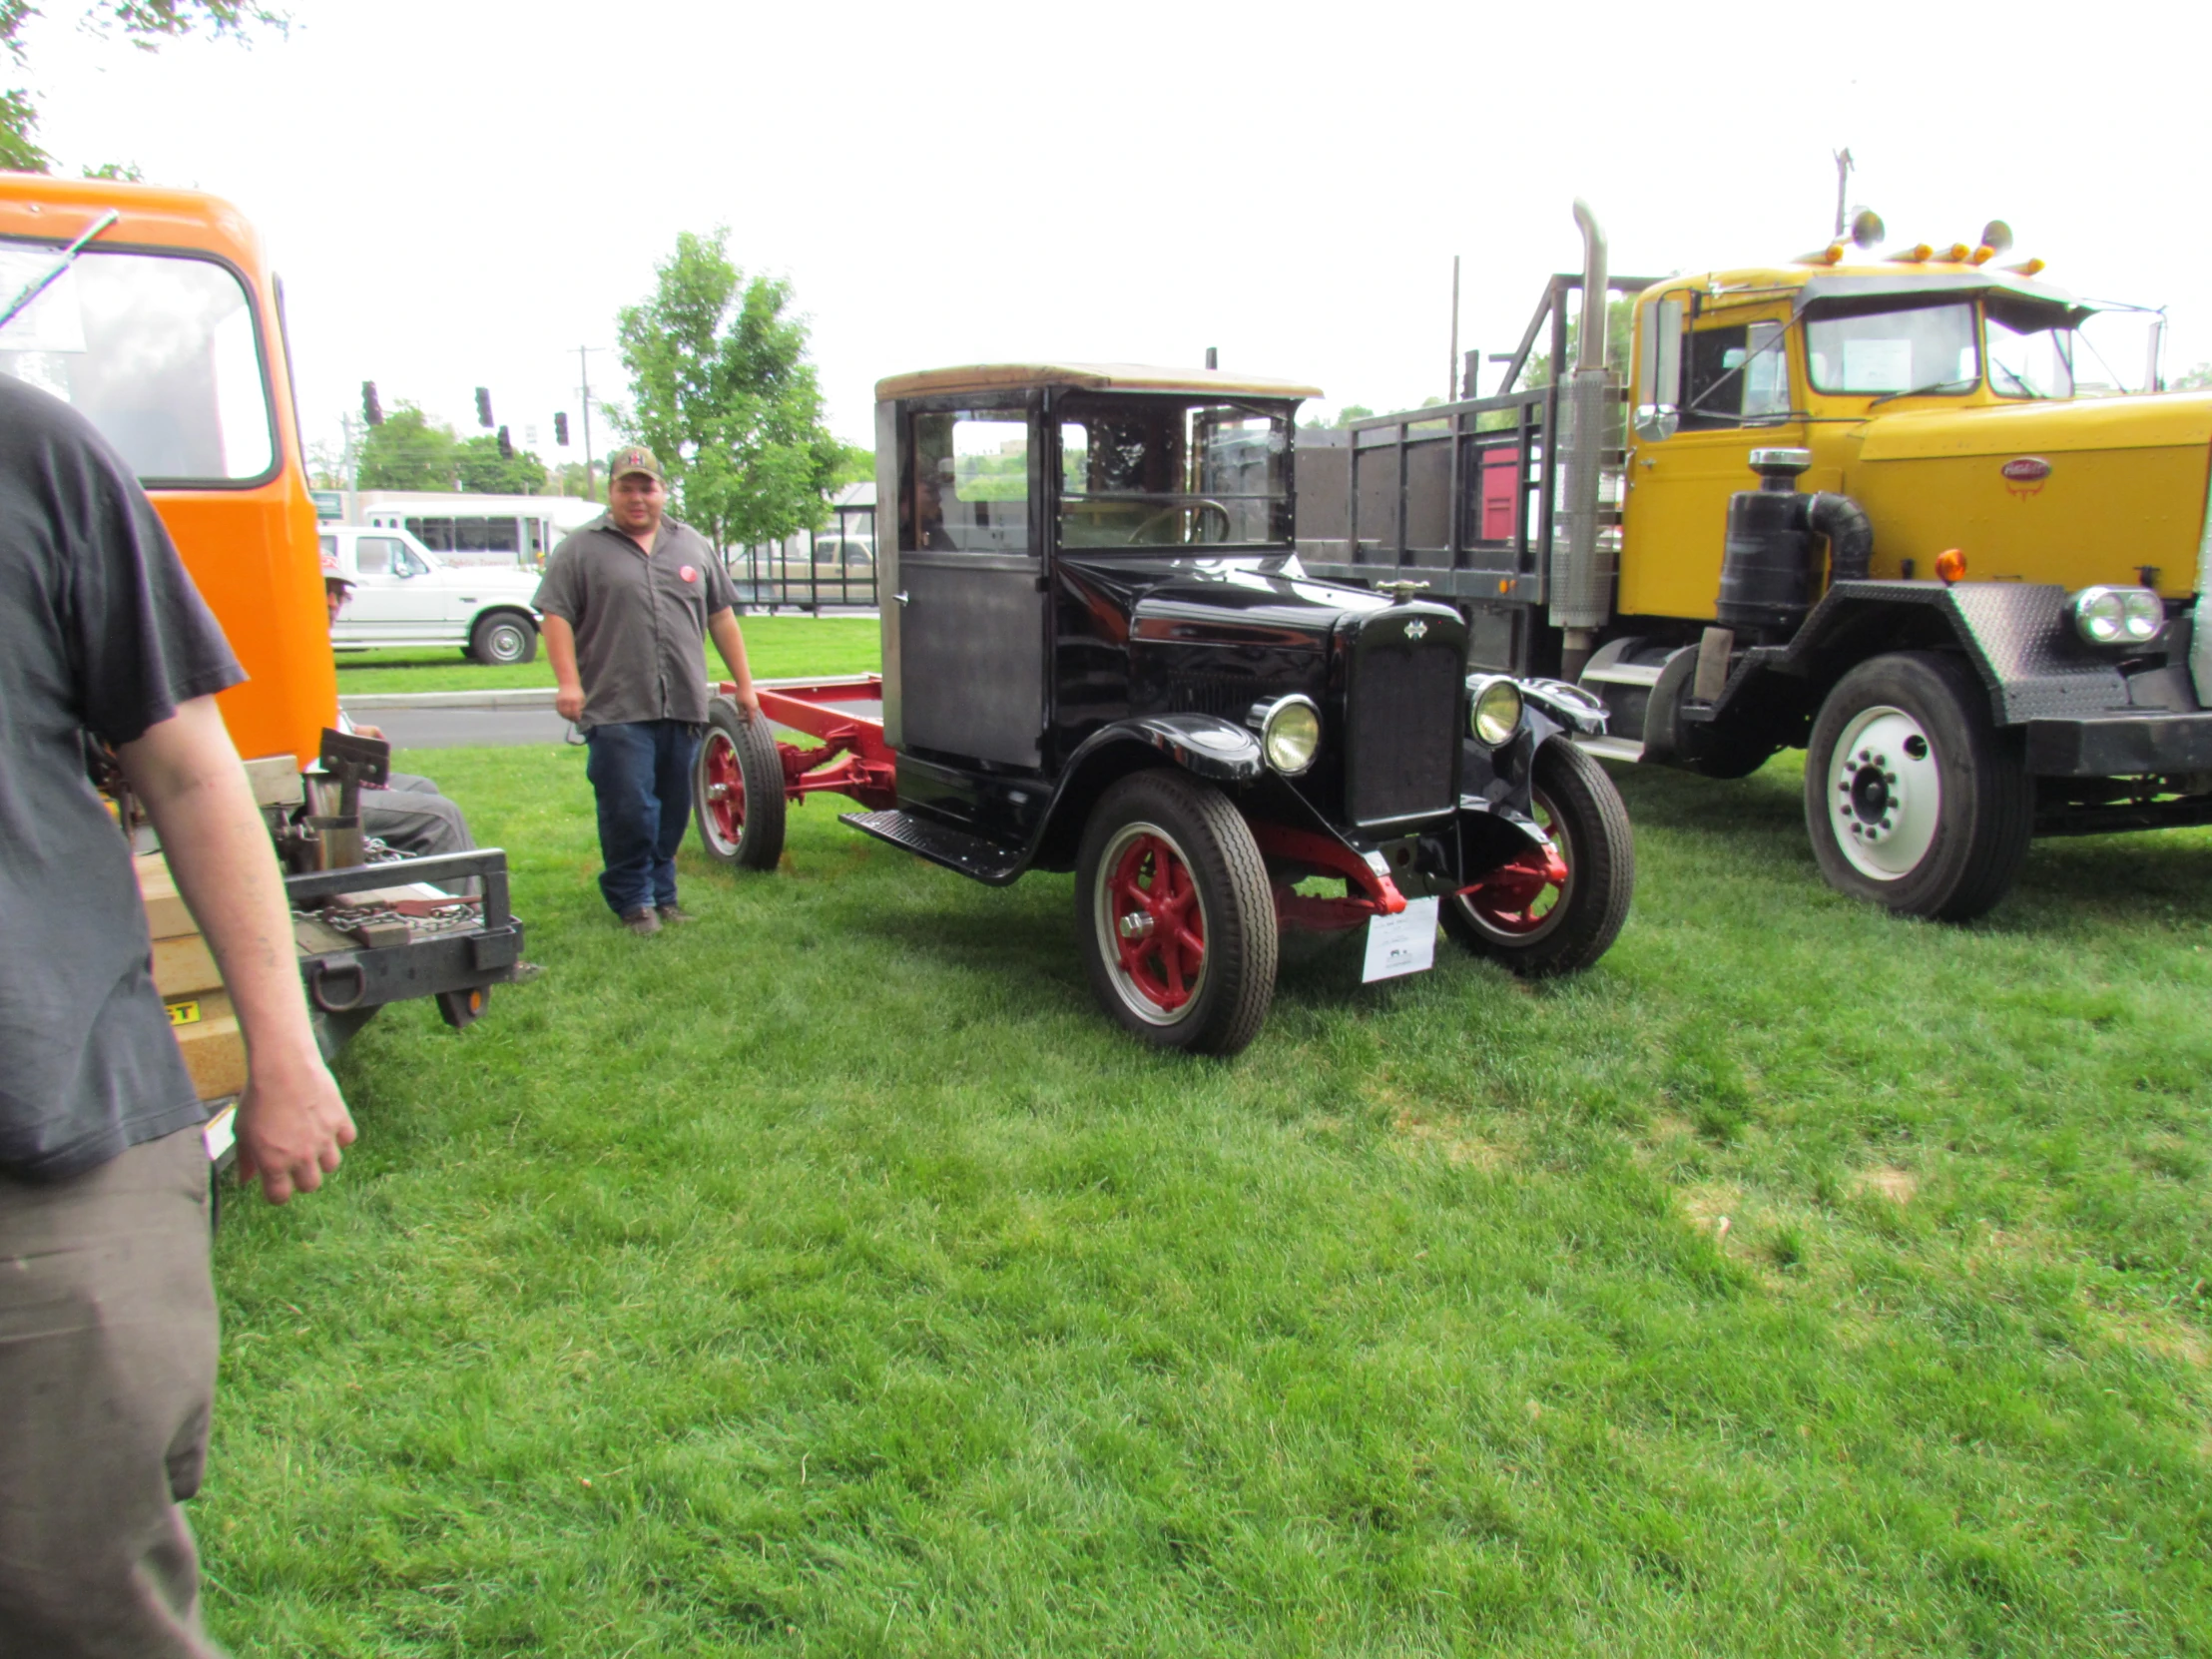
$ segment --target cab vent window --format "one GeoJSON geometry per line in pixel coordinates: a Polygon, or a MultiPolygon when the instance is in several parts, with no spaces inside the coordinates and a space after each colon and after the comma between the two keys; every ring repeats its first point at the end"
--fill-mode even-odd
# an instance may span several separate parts
{"type": "Polygon", "coordinates": [[[1690,334],[1686,343],[1686,383],[1680,424],[1685,428],[1728,427],[1787,419],[1792,409],[1782,322],[1758,322],[1745,325],[1704,329],[1690,334]]]}

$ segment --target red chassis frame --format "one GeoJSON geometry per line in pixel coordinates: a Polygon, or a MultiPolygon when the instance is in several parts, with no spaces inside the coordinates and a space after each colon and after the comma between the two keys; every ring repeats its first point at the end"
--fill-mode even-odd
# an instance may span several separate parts
{"type": "MultiPolygon", "coordinates": [[[[756,688],[764,715],[775,724],[819,739],[819,748],[778,742],[787,800],[796,803],[817,792],[841,794],[872,811],[896,807],[896,757],[884,741],[882,720],[831,706],[838,703],[881,702],[882,680],[877,674],[756,688]]],[[[1277,881],[1274,892],[1280,924],[1304,930],[1337,930],[1358,926],[1374,915],[1400,913],[1407,903],[1391,879],[1334,837],[1279,825],[1251,824],[1260,850],[1269,858],[1345,879],[1344,897],[1298,895],[1291,881],[1277,881]]],[[[1568,873],[1555,850],[1545,846],[1492,871],[1462,891],[1499,908],[1519,911],[1551,883],[1563,883],[1568,873]]],[[[713,688],[720,696],[735,699],[735,683],[721,682],[713,688]]]]}

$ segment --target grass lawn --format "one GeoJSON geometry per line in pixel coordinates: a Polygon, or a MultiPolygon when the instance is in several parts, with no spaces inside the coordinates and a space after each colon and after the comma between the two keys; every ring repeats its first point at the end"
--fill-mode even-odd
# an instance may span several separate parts
{"type": "Polygon", "coordinates": [[[1833,895],[1816,878],[1787,762],[1736,785],[1626,772],[1642,881],[1621,943],[1586,977],[1533,989],[1441,946],[1435,972],[1363,989],[1354,945],[1292,949],[1268,1029],[1236,1063],[1161,1058],[1117,1034],[1092,1004],[1075,952],[1069,877],[987,890],[843,830],[829,799],[796,811],[786,867],[739,880],[685,856],[695,926],[636,941],[603,912],[581,751],[439,751],[412,755],[510,854],[544,978],[454,1037],[419,1004],[381,1015],[338,1065],[363,1136],[331,1189],[282,1211],[237,1203],[216,1246],[227,1327],[212,1478],[197,1504],[213,1630],[244,1655],[975,1654],[2171,1654],[2212,1652],[2212,1039],[2206,831],[2039,844],[2015,898],[1970,929],[1901,922],[1833,895]]]}
{"type": "MultiPolygon", "coordinates": [[[[740,618],[749,664],[757,679],[879,672],[880,665],[879,623],[875,617],[780,615],[740,618]]],[[[340,653],[337,657],[339,695],[519,689],[555,685],[552,669],[542,648],[531,663],[506,667],[486,667],[464,659],[458,649],[422,648],[340,653]]],[[[706,655],[710,674],[718,680],[726,670],[710,645],[706,655]]]]}

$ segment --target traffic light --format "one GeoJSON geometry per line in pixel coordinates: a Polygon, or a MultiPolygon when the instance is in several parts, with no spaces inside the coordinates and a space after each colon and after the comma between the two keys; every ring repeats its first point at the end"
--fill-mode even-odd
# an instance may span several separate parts
{"type": "Polygon", "coordinates": [[[501,425],[497,431],[497,447],[501,460],[512,460],[515,453],[507,425],[501,425]]]}
{"type": "Polygon", "coordinates": [[[379,426],[382,422],[383,416],[375,384],[372,380],[364,380],[361,387],[362,409],[365,422],[372,427],[379,426]]]}
{"type": "Polygon", "coordinates": [[[478,420],[481,427],[488,429],[495,425],[488,388],[480,386],[475,389],[475,402],[478,420]]]}
{"type": "Polygon", "coordinates": [[[568,418],[565,411],[557,411],[553,418],[553,425],[556,442],[559,446],[568,446],[569,440],[568,418]]]}

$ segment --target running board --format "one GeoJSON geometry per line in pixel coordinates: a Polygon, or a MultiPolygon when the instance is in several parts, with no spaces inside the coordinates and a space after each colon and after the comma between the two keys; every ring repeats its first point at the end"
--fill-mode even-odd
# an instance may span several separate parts
{"type": "Polygon", "coordinates": [[[1606,759],[1628,762],[1641,761],[1645,747],[1640,741],[1610,736],[1577,736],[1574,740],[1578,748],[1588,754],[1606,759]]]}
{"type": "Polygon", "coordinates": [[[991,886],[1009,884],[1021,874],[1026,862],[1021,849],[1011,848],[963,830],[894,810],[840,814],[840,822],[870,835],[991,886]]]}

